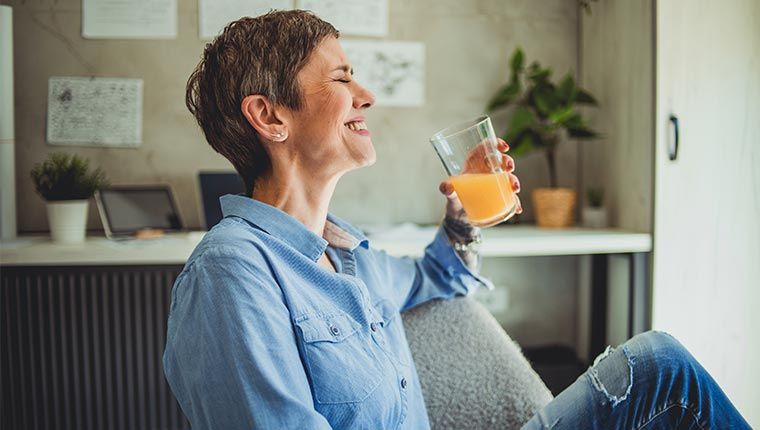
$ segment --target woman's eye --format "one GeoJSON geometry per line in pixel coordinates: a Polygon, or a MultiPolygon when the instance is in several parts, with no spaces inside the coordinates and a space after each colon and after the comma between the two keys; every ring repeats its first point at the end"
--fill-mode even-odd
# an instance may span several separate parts
{"type": "Polygon", "coordinates": [[[345,83],[349,83],[352,81],[345,79],[338,79],[337,81],[345,83]]]}

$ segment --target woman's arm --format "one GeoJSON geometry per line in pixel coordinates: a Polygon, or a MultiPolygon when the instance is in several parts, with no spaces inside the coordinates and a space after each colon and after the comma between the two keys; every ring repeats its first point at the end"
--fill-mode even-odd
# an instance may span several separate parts
{"type": "Polygon", "coordinates": [[[242,262],[240,254],[217,248],[203,252],[180,276],[173,289],[164,362],[165,374],[174,394],[193,428],[214,429],[272,428],[283,429],[330,429],[329,425],[323,416],[315,411],[308,381],[300,359],[288,309],[284,304],[281,290],[263,274],[256,273],[256,266],[242,262]]]}
{"type": "Polygon", "coordinates": [[[443,225],[438,231],[433,241],[426,247],[423,257],[414,259],[407,257],[396,257],[388,255],[385,251],[372,250],[375,261],[387,280],[387,288],[401,312],[433,299],[448,299],[460,295],[465,295],[473,291],[479,286],[484,286],[489,289],[493,289],[493,284],[488,280],[469,268],[454,249],[443,225]]]}

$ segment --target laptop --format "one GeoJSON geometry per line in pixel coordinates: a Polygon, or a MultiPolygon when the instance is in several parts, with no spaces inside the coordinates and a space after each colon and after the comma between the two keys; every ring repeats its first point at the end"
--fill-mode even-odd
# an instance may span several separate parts
{"type": "Polygon", "coordinates": [[[240,194],[245,192],[244,184],[241,177],[235,171],[225,171],[223,172],[200,172],[198,176],[200,190],[202,213],[202,217],[205,229],[209,230],[223,219],[219,198],[224,195],[229,194],[240,194]]]}
{"type": "Polygon", "coordinates": [[[95,194],[95,198],[106,235],[109,239],[123,239],[135,237],[138,231],[149,229],[158,230],[167,233],[184,231],[184,226],[171,187],[164,184],[156,185],[122,186],[113,186],[100,189],[95,194]]]}

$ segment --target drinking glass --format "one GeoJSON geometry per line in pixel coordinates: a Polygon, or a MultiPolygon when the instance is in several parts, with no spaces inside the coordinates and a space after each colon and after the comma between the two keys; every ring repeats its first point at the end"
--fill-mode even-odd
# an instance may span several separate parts
{"type": "Polygon", "coordinates": [[[503,154],[497,149],[497,141],[490,118],[486,115],[475,119],[446,128],[434,134],[430,140],[445,169],[469,220],[474,225],[480,227],[490,227],[506,220],[513,216],[517,208],[515,195],[510,182],[509,175],[502,167],[503,154]]]}

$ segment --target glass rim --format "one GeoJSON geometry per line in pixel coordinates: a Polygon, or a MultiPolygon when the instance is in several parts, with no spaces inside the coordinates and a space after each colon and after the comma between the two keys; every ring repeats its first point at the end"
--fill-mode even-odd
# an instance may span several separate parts
{"type": "Polygon", "coordinates": [[[435,133],[433,135],[430,139],[431,142],[441,141],[461,134],[486,122],[490,121],[490,117],[487,115],[481,115],[479,116],[442,129],[435,133]]]}

